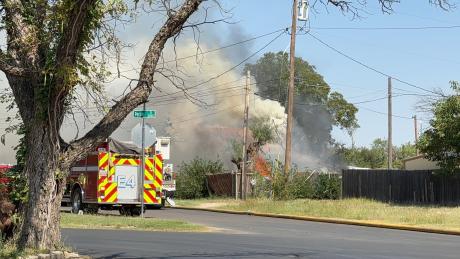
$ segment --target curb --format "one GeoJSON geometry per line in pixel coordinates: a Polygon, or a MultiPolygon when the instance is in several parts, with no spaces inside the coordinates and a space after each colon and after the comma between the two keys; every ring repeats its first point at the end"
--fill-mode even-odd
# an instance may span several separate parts
{"type": "Polygon", "coordinates": [[[298,216],[282,214],[262,213],[247,211],[237,211],[220,209],[202,208],[191,207],[183,206],[177,206],[173,207],[168,207],[170,208],[190,210],[206,211],[211,212],[231,214],[244,215],[264,217],[277,218],[296,220],[315,222],[348,225],[389,229],[409,231],[418,232],[438,234],[460,236],[460,231],[418,227],[406,225],[372,223],[355,220],[350,220],[331,218],[316,217],[306,216],[298,216]]]}

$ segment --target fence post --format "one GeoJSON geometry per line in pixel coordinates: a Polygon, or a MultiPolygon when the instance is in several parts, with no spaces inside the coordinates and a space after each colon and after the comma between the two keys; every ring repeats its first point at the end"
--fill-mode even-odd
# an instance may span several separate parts
{"type": "Polygon", "coordinates": [[[392,186],[393,185],[389,184],[389,201],[391,204],[392,200],[392,186]]]}

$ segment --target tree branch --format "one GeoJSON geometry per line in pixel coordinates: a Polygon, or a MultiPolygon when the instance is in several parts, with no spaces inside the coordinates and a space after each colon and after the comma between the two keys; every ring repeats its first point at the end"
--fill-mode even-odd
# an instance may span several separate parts
{"type": "Polygon", "coordinates": [[[62,161],[64,161],[64,167],[68,166],[65,161],[74,161],[84,156],[90,150],[94,149],[97,145],[106,140],[132,110],[141,104],[147,101],[149,96],[152,91],[154,82],[153,78],[157,64],[166,43],[168,39],[180,32],[184,24],[191,15],[197,10],[199,6],[204,0],[187,0],[177,11],[171,12],[169,17],[151,42],[142,65],[138,83],[136,87],[113,106],[100,122],[82,138],[75,141],[71,142],[69,147],[63,151],[62,161]]]}
{"type": "Polygon", "coordinates": [[[58,44],[56,56],[58,61],[56,63],[57,67],[66,66],[73,66],[76,61],[76,57],[78,53],[78,48],[81,47],[83,36],[84,36],[82,32],[89,16],[89,9],[95,6],[97,0],[77,0],[72,2],[72,8],[70,11],[70,16],[68,20],[64,34],[58,44]]]}

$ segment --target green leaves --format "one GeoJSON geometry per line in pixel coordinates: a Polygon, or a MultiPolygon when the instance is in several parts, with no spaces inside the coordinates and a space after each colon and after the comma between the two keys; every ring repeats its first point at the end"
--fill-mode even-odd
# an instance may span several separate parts
{"type": "Polygon", "coordinates": [[[357,120],[355,116],[358,110],[354,105],[348,102],[344,99],[343,95],[337,92],[332,92],[329,96],[327,104],[335,119],[335,125],[340,127],[342,129],[347,129],[350,134],[359,127],[357,120]]]}
{"type": "Polygon", "coordinates": [[[208,191],[206,184],[206,174],[215,174],[223,172],[223,163],[219,160],[213,161],[200,158],[196,158],[191,161],[187,163],[183,162],[180,167],[176,180],[177,186],[176,197],[183,199],[193,199],[205,197],[209,196],[208,191]]]}
{"type": "Polygon", "coordinates": [[[266,144],[271,143],[276,139],[276,132],[277,128],[276,127],[271,121],[269,117],[255,117],[250,120],[249,127],[255,142],[257,142],[259,147],[260,147],[266,144]]]}
{"type": "MultiPolygon", "coordinates": [[[[381,168],[387,168],[387,141],[379,138],[374,140],[370,148],[366,147],[361,147],[343,148],[338,151],[342,156],[346,164],[353,166],[376,169],[381,168]]],[[[394,154],[393,161],[393,166],[396,168],[402,168],[403,166],[402,160],[406,158],[416,156],[416,148],[414,144],[409,143],[405,143],[400,146],[393,146],[393,153],[394,154]]]]}
{"type": "MultiPolygon", "coordinates": [[[[316,68],[301,58],[297,57],[295,61],[296,65],[295,78],[295,91],[297,106],[304,108],[294,112],[294,117],[308,116],[305,111],[309,106],[319,106],[324,105],[333,116],[333,124],[350,132],[359,127],[356,117],[358,109],[352,104],[346,101],[341,93],[334,92],[330,93],[330,88],[321,75],[316,70],[316,68]]],[[[284,107],[287,100],[287,89],[289,78],[289,58],[287,53],[281,52],[276,53],[268,52],[254,64],[246,64],[244,74],[249,69],[256,79],[259,95],[268,99],[276,100],[284,107]]],[[[315,117],[318,112],[313,112],[315,117]]],[[[318,108],[310,108],[313,110],[318,108]]]]}
{"type": "Polygon", "coordinates": [[[452,173],[459,170],[460,164],[460,90],[458,82],[451,82],[452,88],[454,90],[454,94],[437,102],[434,106],[434,117],[430,122],[430,128],[424,132],[418,144],[419,149],[425,154],[427,158],[438,163],[439,166],[448,173],[452,173]]]}

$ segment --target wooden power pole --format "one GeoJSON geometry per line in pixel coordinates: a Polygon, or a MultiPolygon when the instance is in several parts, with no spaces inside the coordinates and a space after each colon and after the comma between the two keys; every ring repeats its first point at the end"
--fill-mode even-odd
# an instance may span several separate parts
{"type": "Polygon", "coordinates": [[[290,53],[290,74],[288,90],[288,100],[287,119],[286,138],[285,157],[285,161],[284,172],[286,176],[289,173],[291,162],[292,153],[291,155],[292,144],[292,133],[293,115],[293,111],[295,75],[295,50],[296,30],[296,26],[298,14],[298,0],[293,0],[292,21],[291,30],[290,53]]]}
{"type": "Polygon", "coordinates": [[[246,165],[247,155],[247,143],[248,131],[249,101],[249,96],[250,76],[250,72],[248,69],[246,77],[245,98],[244,118],[243,135],[243,144],[242,163],[241,186],[241,199],[246,199],[247,189],[246,165]]]}
{"type": "Polygon", "coordinates": [[[392,169],[392,161],[393,157],[392,140],[392,82],[391,77],[388,77],[388,142],[388,169],[392,169]]]}
{"type": "MultiPolygon", "coordinates": [[[[414,122],[414,127],[415,141],[415,145],[419,144],[418,143],[418,127],[417,116],[415,115],[413,116],[414,122]]],[[[419,151],[417,147],[416,148],[416,153],[417,157],[419,155],[419,151]]]]}

